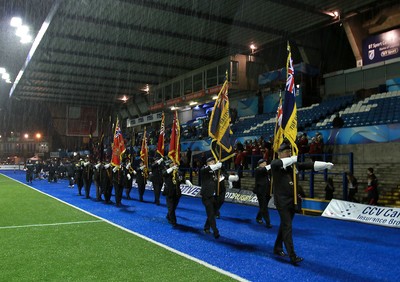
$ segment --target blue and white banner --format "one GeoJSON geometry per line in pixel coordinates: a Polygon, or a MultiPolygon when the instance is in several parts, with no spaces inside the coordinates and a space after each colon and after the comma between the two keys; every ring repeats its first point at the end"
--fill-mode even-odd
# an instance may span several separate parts
{"type": "Polygon", "coordinates": [[[333,198],[321,216],[337,219],[353,221],[390,227],[400,228],[400,208],[374,206],[355,203],[339,200],[334,199],[333,198]]]}
{"type": "Polygon", "coordinates": [[[399,57],[400,55],[399,49],[400,47],[400,29],[395,29],[383,33],[371,36],[363,40],[362,51],[363,65],[367,65],[373,63],[375,63],[399,57]]]}

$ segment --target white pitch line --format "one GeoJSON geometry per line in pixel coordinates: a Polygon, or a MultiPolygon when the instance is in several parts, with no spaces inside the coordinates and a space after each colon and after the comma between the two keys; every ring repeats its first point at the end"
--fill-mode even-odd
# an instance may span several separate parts
{"type": "Polygon", "coordinates": [[[126,228],[106,219],[91,213],[85,210],[71,204],[51,195],[37,189],[22,182],[12,178],[6,175],[2,174],[3,176],[30,188],[40,193],[56,200],[62,203],[94,217],[100,219],[100,221],[106,222],[118,228],[134,235],[154,244],[159,246],[172,252],[185,258],[200,264],[208,268],[232,278],[240,282],[246,282],[250,281],[246,279],[230,272],[208,263],[204,261],[182,252],[150,238],[141,234],[126,228]]]}
{"type": "Polygon", "coordinates": [[[86,221],[68,222],[53,223],[45,224],[32,224],[28,225],[12,226],[0,226],[0,229],[10,229],[21,228],[38,227],[53,226],[66,225],[79,224],[94,223],[105,222],[102,220],[94,220],[92,221],[86,221]]]}

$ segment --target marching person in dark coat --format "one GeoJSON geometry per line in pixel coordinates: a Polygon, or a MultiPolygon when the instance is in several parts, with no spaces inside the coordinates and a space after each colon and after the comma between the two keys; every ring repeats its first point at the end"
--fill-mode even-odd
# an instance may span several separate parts
{"type": "Polygon", "coordinates": [[[201,190],[202,202],[206,209],[207,219],[204,226],[204,232],[209,235],[210,231],[210,227],[213,231],[214,236],[217,240],[220,236],[219,230],[217,229],[215,215],[217,207],[217,203],[215,199],[215,195],[217,194],[218,184],[219,180],[223,181],[223,177],[218,178],[218,171],[222,166],[222,162],[216,162],[214,158],[210,156],[207,160],[206,166],[202,167],[200,172],[202,181],[201,182],[201,190]]]}
{"type": "Polygon", "coordinates": [[[57,164],[53,161],[50,161],[48,165],[48,182],[57,182],[57,172],[58,168],[57,164]]]}
{"type": "Polygon", "coordinates": [[[93,181],[95,185],[96,193],[96,201],[100,201],[102,200],[101,195],[102,194],[101,187],[100,172],[102,168],[102,165],[99,159],[97,163],[93,168],[93,181]]]}
{"type": "Polygon", "coordinates": [[[69,188],[74,188],[74,184],[75,170],[75,166],[73,162],[67,162],[66,166],[66,170],[67,176],[69,183],[69,188]]]}
{"type": "Polygon", "coordinates": [[[125,182],[127,178],[126,172],[126,168],[125,170],[123,166],[122,163],[120,167],[116,166],[112,169],[113,175],[112,173],[114,192],[115,190],[115,202],[117,207],[123,206],[122,205],[122,198],[123,190],[125,186],[125,182]]]}
{"type": "Polygon", "coordinates": [[[132,191],[133,177],[136,173],[136,172],[132,167],[130,161],[128,157],[127,162],[124,168],[126,170],[125,173],[126,177],[125,182],[125,191],[127,199],[129,200],[131,199],[130,195],[131,189],[132,191]]]}
{"type": "Polygon", "coordinates": [[[83,172],[82,174],[83,178],[83,182],[85,190],[85,198],[89,199],[90,197],[90,190],[93,178],[93,166],[90,162],[88,158],[86,158],[84,163],[83,164],[83,172]]]}
{"type": "Polygon", "coordinates": [[[82,188],[84,184],[83,181],[83,170],[84,164],[83,166],[84,161],[81,159],[76,163],[75,168],[75,183],[77,184],[78,192],[79,195],[82,195],[82,188]]]}
{"type": "Polygon", "coordinates": [[[139,167],[136,170],[136,182],[138,187],[139,199],[140,202],[143,202],[143,197],[145,190],[145,186],[147,182],[147,174],[145,170],[146,168],[143,161],[141,159],[139,167]]]}
{"type": "Polygon", "coordinates": [[[274,199],[280,218],[280,225],[274,247],[274,254],[282,257],[286,256],[283,250],[283,243],[284,243],[289,257],[292,264],[296,264],[304,260],[303,258],[296,255],[292,237],[292,222],[295,213],[294,196],[294,185],[292,164],[297,164],[296,168],[300,170],[309,169],[313,169],[317,171],[325,169],[329,169],[333,167],[333,163],[321,162],[319,161],[303,163],[297,163],[297,156],[291,156],[291,148],[289,144],[284,142],[279,148],[278,153],[278,158],[271,162],[272,179],[273,183],[274,199]]]}
{"type": "Polygon", "coordinates": [[[262,219],[264,219],[267,228],[271,228],[272,226],[270,222],[270,218],[268,208],[268,204],[271,198],[270,187],[270,183],[268,170],[270,170],[271,166],[267,165],[267,161],[264,159],[260,159],[258,162],[258,166],[255,171],[255,186],[253,191],[256,195],[258,200],[259,206],[259,210],[255,220],[260,224],[264,224],[262,219]]]}
{"type": "Polygon", "coordinates": [[[35,167],[31,160],[28,160],[26,164],[26,182],[32,184],[34,171],[35,167]]]}
{"type": "Polygon", "coordinates": [[[155,199],[154,203],[157,205],[160,205],[160,197],[161,191],[163,184],[163,164],[162,166],[163,159],[161,158],[155,158],[154,162],[152,165],[152,181],[155,199]]]}
{"type": "MultiPolygon", "coordinates": [[[[176,227],[177,223],[176,214],[175,212],[180,200],[181,194],[180,184],[184,183],[184,178],[177,165],[176,165],[170,160],[165,161],[166,168],[163,172],[163,174],[165,185],[163,193],[166,197],[166,201],[168,212],[166,217],[169,223],[176,227]]],[[[190,181],[186,181],[186,184],[191,185],[190,181]]]]}
{"type": "Polygon", "coordinates": [[[104,194],[104,199],[106,204],[112,204],[111,198],[113,185],[112,187],[112,168],[110,164],[111,163],[106,163],[105,165],[100,167],[100,181],[101,189],[104,194]]]}

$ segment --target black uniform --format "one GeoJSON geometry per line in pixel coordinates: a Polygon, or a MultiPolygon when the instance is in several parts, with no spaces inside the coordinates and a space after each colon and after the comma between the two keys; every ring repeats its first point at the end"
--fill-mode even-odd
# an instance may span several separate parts
{"type": "Polygon", "coordinates": [[[121,206],[122,204],[121,200],[122,200],[123,189],[124,189],[126,177],[126,170],[122,168],[119,168],[114,171],[113,169],[113,185],[115,193],[115,198],[116,206],[121,206]]]}
{"type": "Polygon", "coordinates": [[[73,162],[69,162],[71,163],[67,163],[66,167],[66,171],[69,182],[69,187],[72,188],[74,187],[74,182],[75,170],[75,166],[73,162]]]}
{"type": "Polygon", "coordinates": [[[270,222],[270,218],[268,208],[268,204],[271,198],[270,189],[269,173],[265,167],[257,167],[255,171],[255,186],[253,191],[256,195],[258,200],[259,205],[259,209],[258,213],[256,217],[257,222],[262,223],[262,217],[265,222],[267,227],[271,226],[270,222]]]}
{"type": "Polygon", "coordinates": [[[33,163],[29,160],[28,161],[26,165],[26,182],[32,184],[33,176],[35,167],[33,163]]]}
{"type": "Polygon", "coordinates": [[[183,183],[183,176],[178,170],[174,170],[170,173],[167,172],[167,170],[163,170],[163,174],[165,185],[163,194],[166,196],[166,201],[168,212],[166,217],[170,223],[174,226],[177,224],[176,216],[175,212],[180,200],[181,194],[180,184],[183,183]]]}
{"type": "Polygon", "coordinates": [[[158,205],[160,204],[160,195],[163,184],[163,165],[159,164],[156,161],[152,166],[152,181],[155,199],[155,204],[158,205]]]}
{"type": "Polygon", "coordinates": [[[133,179],[134,173],[134,169],[131,167],[128,168],[130,169],[126,169],[126,166],[124,166],[125,174],[125,178],[126,176],[124,187],[125,185],[125,190],[127,199],[131,199],[130,194],[130,193],[132,189],[133,179]],[[129,173],[130,177],[128,179],[128,175],[129,173]]]}
{"type": "Polygon", "coordinates": [[[78,190],[78,194],[81,195],[83,184],[84,186],[83,179],[83,161],[79,161],[75,166],[75,182],[77,185],[78,190]]]}
{"type": "Polygon", "coordinates": [[[90,198],[90,190],[93,178],[93,170],[94,168],[92,164],[90,163],[83,166],[83,174],[82,172],[84,186],[85,190],[85,198],[90,198]]]}
{"type": "Polygon", "coordinates": [[[204,226],[204,231],[209,234],[210,227],[214,233],[214,237],[219,238],[219,231],[216,225],[215,214],[217,207],[217,203],[215,197],[217,191],[218,179],[218,172],[211,169],[211,167],[206,165],[200,170],[202,182],[201,180],[201,190],[202,202],[206,209],[207,219],[204,226]]]}
{"type": "Polygon", "coordinates": [[[143,202],[143,197],[145,190],[145,186],[147,182],[146,174],[143,169],[137,168],[136,171],[136,182],[138,187],[139,199],[140,202],[143,202]]]}
{"type": "Polygon", "coordinates": [[[96,193],[96,199],[97,201],[101,201],[102,200],[101,196],[102,192],[101,185],[100,173],[101,169],[103,169],[101,164],[99,164],[95,166],[93,168],[93,181],[95,185],[96,193]],[[95,167],[97,166],[97,168],[95,167]]]}
{"type": "MultiPolygon", "coordinates": [[[[293,171],[291,166],[283,168],[283,163],[281,159],[276,159],[271,162],[271,168],[273,180],[274,197],[274,201],[280,217],[280,225],[274,247],[274,253],[283,252],[283,243],[284,243],[289,256],[292,260],[297,257],[294,248],[292,236],[292,222],[295,213],[294,198],[293,171]]],[[[313,161],[308,163],[297,163],[297,168],[300,170],[309,169],[313,169],[313,161]]]]}
{"type": "Polygon", "coordinates": [[[56,163],[52,162],[51,161],[48,165],[48,182],[57,182],[57,173],[58,167],[56,163]]]}
{"type": "Polygon", "coordinates": [[[110,204],[112,203],[111,201],[112,187],[113,189],[112,182],[112,167],[105,168],[105,166],[101,166],[100,171],[100,182],[101,190],[104,194],[104,199],[106,204],[110,204]]]}

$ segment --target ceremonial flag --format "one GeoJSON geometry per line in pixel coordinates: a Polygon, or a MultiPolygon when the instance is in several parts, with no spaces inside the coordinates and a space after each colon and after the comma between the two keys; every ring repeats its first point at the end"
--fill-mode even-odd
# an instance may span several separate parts
{"type": "MultiPolygon", "coordinates": [[[[230,127],[229,103],[228,94],[228,90],[229,86],[227,74],[226,73],[226,78],[224,83],[219,93],[213,109],[211,115],[209,126],[209,136],[225,151],[229,153],[232,151],[232,146],[230,140],[230,134],[232,134],[230,127]]],[[[221,158],[219,156],[218,160],[221,158]]]]}
{"type": "Polygon", "coordinates": [[[163,111],[162,116],[160,130],[157,147],[157,153],[162,157],[164,157],[164,146],[165,128],[165,120],[164,113],[163,111]]]}
{"type": "Polygon", "coordinates": [[[277,111],[276,121],[274,135],[273,146],[273,150],[276,152],[278,152],[279,147],[283,141],[284,137],[283,139],[282,119],[282,98],[280,94],[280,96],[279,103],[277,111]]]}
{"type": "Polygon", "coordinates": [[[148,169],[148,149],[146,133],[146,129],[145,127],[142,139],[142,143],[140,153],[140,158],[143,162],[145,166],[145,168],[144,172],[147,173],[148,169]]]}
{"type": "Polygon", "coordinates": [[[177,110],[174,112],[174,116],[171,134],[170,141],[168,156],[174,163],[176,165],[180,165],[180,127],[177,110]]]}
{"type": "Polygon", "coordinates": [[[285,98],[283,107],[282,120],[282,127],[284,131],[284,135],[290,142],[292,146],[297,152],[297,147],[295,143],[297,135],[297,117],[296,96],[296,92],[294,80],[294,73],[293,62],[291,56],[291,51],[289,42],[287,46],[288,54],[287,63],[286,67],[287,75],[285,91],[285,98]]]}
{"type": "Polygon", "coordinates": [[[112,157],[111,164],[119,168],[121,164],[121,157],[122,155],[125,151],[126,150],[123,137],[122,134],[119,124],[118,117],[117,119],[115,129],[113,142],[112,149],[112,157]]]}

